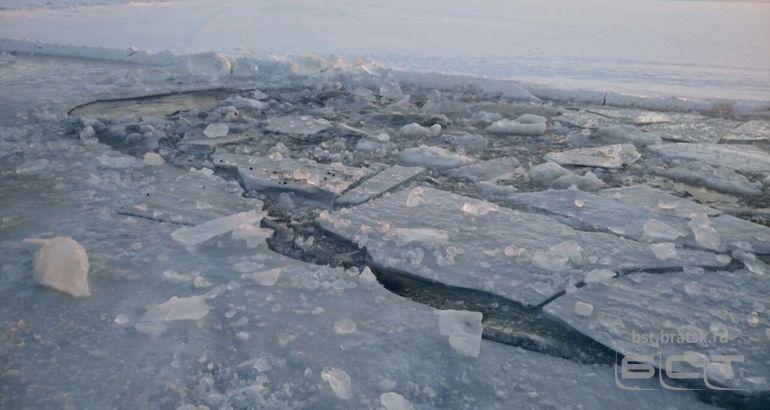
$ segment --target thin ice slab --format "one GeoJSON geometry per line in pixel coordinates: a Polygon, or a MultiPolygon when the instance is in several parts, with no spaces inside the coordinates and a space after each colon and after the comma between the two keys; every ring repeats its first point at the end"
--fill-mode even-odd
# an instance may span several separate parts
{"type": "Polygon", "coordinates": [[[544,158],[562,165],[575,165],[608,168],[619,168],[636,162],[641,156],[633,145],[629,144],[616,144],[598,147],[574,149],[562,152],[554,152],[548,153],[544,158]]]}
{"type": "Polygon", "coordinates": [[[688,219],[695,215],[706,214],[710,216],[717,215],[722,212],[718,210],[695,202],[687,199],[676,196],[663,190],[644,185],[636,185],[625,187],[604,189],[597,192],[596,194],[606,198],[616,200],[629,205],[640,206],[650,211],[668,214],[688,219]]]}
{"type": "Polygon", "coordinates": [[[712,384],[723,387],[745,389],[744,394],[770,392],[770,352],[767,348],[770,338],[766,306],[770,297],[770,283],[763,277],[744,271],[732,272],[686,272],[656,275],[640,273],[582,287],[577,292],[563,295],[544,307],[545,312],[565,322],[587,336],[624,355],[649,355],[647,362],[657,366],[678,354],[693,359],[694,365],[674,370],[696,372],[699,376],[693,382],[699,382],[705,373],[712,384]],[[717,362],[717,355],[737,355],[740,361],[733,361],[731,369],[717,362]]]}
{"type": "MultiPolygon", "coordinates": [[[[262,209],[262,203],[255,199],[242,197],[242,190],[237,183],[220,178],[202,171],[181,174],[175,178],[164,177],[156,184],[149,185],[134,195],[133,199],[127,204],[118,208],[118,214],[127,215],[183,225],[195,225],[234,213],[262,209]]],[[[171,169],[163,172],[177,174],[175,170],[171,169]]]]}
{"type": "Polygon", "coordinates": [[[394,165],[369,179],[347,192],[337,198],[335,202],[341,205],[353,205],[362,203],[372,198],[377,197],[410,180],[426,170],[420,167],[402,167],[398,165],[394,165]]]}
{"type": "Polygon", "coordinates": [[[317,220],[323,228],[366,248],[374,263],[384,268],[403,272],[448,285],[490,292],[527,305],[538,305],[564,290],[569,282],[579,283],[591,269],[605,268],[613,270],[677,267],[687,265],[721,266],[715,255],[703,252],[683,251],[673,259],[658,259],[648,245],[604,233],[581,232],[545,216],[498,207],[488,202],[428,188],[416,187],[331,214],[322,214],[317,220]]]}
{"type": "Polygon", "coordinates": [[[297,160],[288,158],[261,156],[263,157],[252,157],[243,155],[222,153],[213,155],[214,166],[226,168],[236,168],[247,190],[252,191],[272,190],[287,191],[294,191],[310,195],[329,196],[337,196],[343,192],[366,175],[366,170],[347,166],[338,163],[322,164],[307,159],[297,160]]]}
{"type": "Polygon", "coordinates": [[[770,173],[770,154],[754,146],[730,144],[682,143],[673,143],[671,144],[653,145],[648,147],[649,150],[665,158],[672,159],[689,159],[703,162],[714,165],[727,167],[735,170],[760,173],[770,173]]]}
{"type": "Polygon", "coordinates": [[[269,118],[266,130],[273,133],[289,135],[294,137],[305,138],[310,137],[333,126],[332,123],[324,119],[320,119],[309,116],[299,115],[301,116],[290,116],[269,118]]]}
{"type": "Polygon", "coordinates": [[[522,172],[519,161],[514,157],[501,157],[463,166],[459,168],[449,171],[449,174],[459,178],[469,180],[473,182],[490,181],[512,176],[519,171],[522,172]]]}
{"type": "Polygon", "coordinates": [[[749,181],[746,177],[726,167],[695,161],[686,163],[686,164],[668,169],[655,171],[655,173],[673,180],[697,187],[701,187],[710,189],[714,191],[732,195],[749,196],[757,196],[763,194],[761,184],[749,181]]]}

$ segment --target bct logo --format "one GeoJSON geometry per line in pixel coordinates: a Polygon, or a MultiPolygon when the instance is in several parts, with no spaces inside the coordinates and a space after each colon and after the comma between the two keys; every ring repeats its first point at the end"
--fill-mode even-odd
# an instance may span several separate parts
{"type": "MultiPolygon", "coordinates": [[[[684,355],[675,355],[666,358],[664,363],[662,355],[658,361],[659,375],[659,383],[666,390],[704,390],[669,386],[663,376],[664,370],[667,377],[674,380],[693,380],[702,379],[706,388],[714,390],[743,390],[716,386],[709,380],[709,373],[716,379],[715,375],[729,375],[730,379],[734,373],[731,363],[741,363],[745,360],[743,355],[715,355],[708,358],[708,363],[704,363],[701,371],[683,371],[674,369],[676,363],[684,363],[693,367],[692,359],[684,355]]],[[[615,383],[619,388],[627,390],[655,390],[651,388],[644,388],[628,386],[623,383],[624,380],[633,380],[650,379],[655,376],[655,368],[652,364],[655,360],[653,355],[629,355],[624,357],[619,366],[616,359],[615,372],[615,383]]]]}

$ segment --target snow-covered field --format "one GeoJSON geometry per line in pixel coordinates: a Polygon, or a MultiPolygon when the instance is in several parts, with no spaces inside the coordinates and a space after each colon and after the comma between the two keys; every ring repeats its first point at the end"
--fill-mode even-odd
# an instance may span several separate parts
{"type": "MultiPolygon", "coordinates": [[[[263,1],[241,0],[191,0],[166,2],[112,2],[117,4],[47,9],[29,9],[0,12],[0,37],[61,44],[140,49],[156,52],[167,50],[183,53],[213,50],[264,56],[272,54],[332,54],[354,61],[358,58],[377,61],[394,68],[468,74],[580,88],[685,96],[770,100],[770,3],[644,0],[453,0],[331,1],[297,0],[263,1]]],[[[22,2],[6,2],[6,7],[18,7],[22,2]]],[[[67,1],[53,1],[54,5],[71,4],[67,1]]]]}

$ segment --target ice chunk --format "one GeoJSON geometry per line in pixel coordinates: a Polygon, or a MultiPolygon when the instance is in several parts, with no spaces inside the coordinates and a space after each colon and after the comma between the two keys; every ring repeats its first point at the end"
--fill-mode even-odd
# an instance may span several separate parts
{"type": "Polygon", "coordinates": [[[144,162],[141,162],[136,158],[127,155],[113,154],[102,154],[97,157],[97,159],[101,165],[107,168],[118,169],[123,169],[142,166],[144,162]]]}
{"type": "Polygon", "coordinates": [[[521,115],[517,117],[516,121],[523,124],[538,124],[543,123],[543,124],[547,122],[547,118],[536,114],[527,113],[521,115]]]}
{"type": "Polygon", "coordinates": [[[384,406],[386,410],[412,410],[413,406],[411,402],[398,393],[392,392],[388,392],[380,395],[380,403],[384,406]]]}
{"type": "Polygon", "coordinates": [[[86,251],[81,244],[69,237],[57,237],[49,239],[25,239],[24,243],[41,246],[35,265],[34,280],[42,285],[68,294],[75,297],[90,297],[90,290],[88,281],[89,261],[86,251]]]}
{"type": "Polygon", "coordinates": [[[328,383],[333,393],[340,399],[347,400],[353,398],[352,384],[351,379],[345,371],[337,368],[327,367],[321,373],[321,378],[328,383]]]}
{"type": "Polygon", "coordinates": [[[441,124],[432,124],[430,128],[431,137],[435,137],[433,138],[440,136],[442,131],[442,127],[441,124]]]}
{"type": "Polygon", "coordinates": [[[551,118],[552,121],[563,123],[582,128],[597,128],[610,125],[617,122],[606,116],[589,112],[568,110],[556,117],[551,118]]]}
{"type": "Polygon", "coordinates": [[[273,133],[284,134],[300,138],[304,138],[312,136],[320,132],[332,127],[332,123],[324,119],[319,119],[303,115],[301,116],[295,116],[277,117],[269,118],[266,130],[273,133]]]}
{"type": "Polygon", "coordinates": [[[271,229],[262,228],[251,224],[241,224],[232,231],[231,239],[236,240],[246,240],[247,246],[254,248],[265,242],[263,241],[271,236],[273,232],[271,229]]]}
{"type": "Polygon", "coordinates": [[[233,106],[238,109],[243,109],[248,108],[250,109],[261,110],[267,107],[267,103],[261,102],[256,99],[246,98],[238,95],[227,98],[224,102],[233,106]]]}
{"type": "Polygon", "coordinates": [[[636,127],[628,125],[611,125],[611,126],[599,128],[597,132],[598,135],[607,139],[616,141],[621,143],[625,143],[629,142],[638,145],[644,145],[661,144],[662,142],[661,138],[658,134],[645,132],[642,130],[636,127]]]}
{"type": "Polygon", "coordinates": [[[218,138],[227,136],[229,132],[229,125],[222,123],[213,123],[215,124],[210,124],[205,128],[203,132],[206,137],[211,138],[218,138]]]}
{"type": "Polygon", "coordinates": [[[355,322],[349,319],[342,319],[334,322],[334,330],[336,334],[345,335],[357,332],[357,326],[355,322]]]}
{"type": "MultiPolygon", "coordinates": [[[[433,134],[431,129],[424,127],[419,124],[415,123],[411,123],[404,126],[400,129],[400,134],[402,137],[413,138],[430,138],[433,134]]],[[[439,130],[440,133],[440,127],[439,130]]]]}
{"type": "Polygon", "coordinates": [[[618,144],[592,148],[581,148],[560,152],[552,152],[546,155],[546,159],[564,165],[575,165],[599,167],[610,168],[619,168],[637,161],[641,156],[633,145],[629,144],[618,144]]]}
{"type": "Polygon", "coordinates": [[[770,266],[765,263],[757,258],[754,254],[738,249],[737,249],[732,252],[732,256],[736,259],[740,260],[746,267],[750,272],[761,275],[770,275],[770,266]]]}
{"type": "Polygon", "coordinates": [[[462,206],[462,211],[467,214],[475,216],[482,216],[486,215],[491,212],[495,212],[499,209],[497,205],[486,201],[481,202],[467,203],[462,206]]]}
{"type": "Polygon", "coordinates": [[[644,223],[643,230],[643,239],[649,242],[674,241],[681,237],[687,236],[686,234],[678,229],[667,224],[657,219],[651,219],[644,223]]]}
{"type": "Polygon", "coordinates": [[[414,178],[423,172],[425,168],[417,167],[402,167],[398,165],[394,165],[360,184],[356,187],[346,192],[334,201],[338,204],[358,204],[379,196],[388,191],[414,178]]]}
{"type": "Polygon", "coordinates": [[[548,248],[547,250],[539,250],[535,252],[532,258],[532,262],[534,266],[550,271],[559,272],[564,272],[574,264],[579,264],[582,259],[581,249],[580,244],[575,241],[565,241],[548,248]]]}
{"type": "Polygon", "coordinates": [[[592,172],[588,170],[583,177],[575,174],[564,175],[551,182],[550,187],[555,188],[569,188],[574,186],[578,189],[585,191],[595,191],[604,187],[605,187],[605,183],[592,172]]]}
{"type": "Polygon", "coordinates": [[[377,278],[367,265],[361,272],[358,277],[358,282],[365,286],[369,286],[378,283],[377,278]]]}
{"type": "Polygon", "coordinates": [[[198,320],[203,318],[209,314],[209,308],[205,301],[209,296],[203,295],[193,296],[180,298],[175,296],[160,304],[148,307],[147,312],[140,318],[139,322],[164,322],[182,320],[198,320]]]}
{"type": "Polygon", "coordinates": [[[404,162],[414,165],[430,168],[436,168],[443,169],[454,168],[476,162],[475,159],[462,155],[454,153],[442,147],[421,145],[414,148],[409,148],[402,150],[399,154],[399,159],[404,162]]]}
{"type": "Polygon", "coordinates": [[[185,227],[175,230],[171,235],[174,240],[187,246],[192,246],[200,244],[220,235],[224,234],[233,230],[244,224],[258,224],[267,213],[264,212],[249,211],[211,220],[192,227],[185,227]]]}
{"type": "Polygon", "coordinates": [[[279,278],[283,268],[278,267],[270,269],[242,275],[242,277],[250,280],[261,286],[270,287],[274,286],[279,278]]]}
{"type": "Polygon", "coordinates": [[[675,244],[668,242],[663,242],[649,245],[654,254],[656,258],[663,260],[676,259],[678,255],[675,244]]]}
{"type": "Polygon", "coordinates": [[[486,128],[486,131],[492,134],[507,134],[524,135],[537,136],[542,135],[546,132],[547,127],[545,122],[538,122],[526,123],[515,120],[504,119],[496,121],[486,128]]]}
{"type": "Polygon", "coordinates": [[[665,158],[678,158],[696,160],[713,165],[726,167],[734,170],[761,173],[770,173],[770,154],[756,147],[747,145],[692,143],[671,143],[673,144],[652,145],[648,147],[649,150],[665,158]]]}
{"type": "Polygon", "coordinates": [[[590,304],[580,301],[575,302],[574,312],[575,314],[582,317],[589,317],[593,314],[594,306],[590,304]]]}
{"type": "Polygon", "coordinates": [[[448,336],[450,346],[462,355],[473,357],[478,357],[480,351],[483,328],[482,323],[482,313],[462,310],[438,310],[439,318],[439,330],[442,335],[448,336]]]}
{"type": "Polygon", "coordinates": [[[554,162],[547,162],[531,167],[527,174],[530,180],[534,183],[544,185],[548,185],[554,180],[560,177],[565,176],[570,174],[570,171],[566,169],[554,162]]]}
{"type": "Polygon", "coordinates": [[[721,138],[724,140],[731,141],[770,141],[770,121],[764,120],[752,120],[744,123],[735,128],[729,133],[721,138]]]}
{"type": "Polygon", "coordinates": [[[684,165],[665,170],[656,170],[657,174],[670,178],[676,181],[699,187],[704,187],[715,191],[734,195],[755,196],[762,195],[762,187],[757,183],[753,183],[742,175],[726,167],[693,161],[684,165]]]}
{"type": "Polygon", "coordinates": [[[187,62],[186,66],[189,73],[193,76],[216,78],[231,74],[233,66],[230,60],[222,54],[213,52],[209,52],[205,53],[202,53],[190,55],[186,57],[187,62]]]}
{"type": "Polygon", "coordinates": [[[608,269],[597,269],[591,271],[587,273],[583,281],[586,283],[592,283],[605,281],[617,276],[617,273],[612,271],[608,269]]]}
{"type": "Polygon", "coordinates": [[[165,164],[165,160],[159,154],[152,152],[148,152],[146,153],[145,153],[143,158],[144,162],[146,165],[155,166],[161,166],[165,164]]]}
{"type": "Polygon", "coordinates": [[[701,214],[693,217],[688,223],[688,225],[692,231],[696,242],[702,247],[719,252],[724,252],[727,248],[720,234],[712,225],[710,220],[707,215],[701,214]]]}
{"type": "Polygon", "coordinates": [[[449,173],[454,176],[476,182],[495,180],[514,175],[519,170],[520,162],[514,157],[501,157],[463,166],[452,170],[449,173]]]}

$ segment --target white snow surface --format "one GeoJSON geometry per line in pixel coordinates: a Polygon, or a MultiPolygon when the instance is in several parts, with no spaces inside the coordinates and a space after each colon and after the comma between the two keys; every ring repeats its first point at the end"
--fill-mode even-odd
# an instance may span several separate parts
{"type": "MultiPolygon", "coordinates": [[[[770,101],[770,23],[770,4],[766,2],[647,0],[485,0],[358,1],[332,0],[321,2],[310,0],[259,1],[245,0],[130,1],[126,0],[0,0],[0,39],[113,49],[135,49],[156,53],[169,50],[181,54],[214,51],[243,56],[332,55],[352,65],[358,61],[375,62],[394,69],[510,79],[552,87],[626,93],[636,95],[671,95],[694,98],[721,98],[762,101],[770,101]]],[[[0,49],[8,52],[18,47],[18,42],[0,42],[0,49]]]]}

